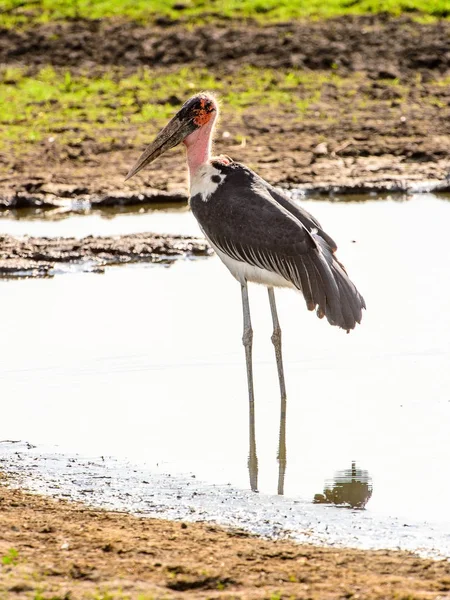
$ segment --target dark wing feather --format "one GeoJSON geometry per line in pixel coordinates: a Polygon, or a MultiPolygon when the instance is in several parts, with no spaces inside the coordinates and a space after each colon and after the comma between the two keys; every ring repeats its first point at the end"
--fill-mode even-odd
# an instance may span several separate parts
{"type": "Polygon", "coordinates": [[[228,165],[214,164],[227,176],[207,201],[197,196],[191,198],[191,208],[205,234],[217,248],[232,258],[276,273],[289,281],[302,292],[309,310],[316,308],[319,317],[326,316],[331,324],[350,331],[361,318],[361,311],[365,306],[364,300],[348,277],[344,268],[335,257],[336,244],[322,229],[318,221],[284,195],[273,188],[249,169],[238,163],[228,165]]]}
{"type": "Polygon", "coordinates": [[[314,228],[316,229],[318,234],[326,241],[330,249],[334,252],[337,250],[337,246],[334,240],[324,231],[316,218],[303,208],[299,206],[287,196],[269,184],[264,180],[258,176],[258,178],[274,199],[282,206],[301,221],[310,230],[314,228]]]}

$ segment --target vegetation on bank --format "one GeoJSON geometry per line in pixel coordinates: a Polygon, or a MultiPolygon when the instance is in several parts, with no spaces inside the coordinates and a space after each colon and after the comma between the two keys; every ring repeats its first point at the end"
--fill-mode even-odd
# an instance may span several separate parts
{"type": "Polygon", "coordinates": [[[253,19],[263,22],[277,22],[305,18],[325,18],[353,14],[373,14],[385,12],[395,15],[406,13],[424,17],[446,18],[450,16],[449,0],[180,0],[84,0],[0,0],[0,26],[9,27],[60,20],[75,19],[98,19],[119,17],[142,22],[151,22],[162,18],[170,20],[192,23],[234,19],[253,19]]]}
{"type": "MultiPolygon", "coordinates": [[[[132,74],[125,75],[121,69],[110,69],[93,75],[45,66],[34,76],[29,76],[24,68],[6,67],[0,74],[0,152],[12,151],[15,156],[26,153],[37,143],[79,148],[85,142],[94,144],[99,152],[143,145],[167,121],[190,95],[203,89],[218,93],[227,122],[236,132],[245,121],[247,126],[257,106],[273,115],[279,115],[278,126],[284,128],[283,121],[289,122],[290,128],[307,120],[321,121],[326,126],[345,118],[372,117],[374,104],[385,106],[386,113],[399,119],[406,109],[413,109],[421,89],[421,79],[419,74],[414,82],[405,83],[395,79],[372,82],[365,76],[357,73],[343,77],[332,70],[325,71],[279,70],[245,66],[231,74],[214,74],[206,69],[185,67],[172,71],[144,67],[132,74]],[[339,100],[335,111],[329,112],[329,100],[337,96],[339,100]]],[[[442,111],[445,107],[439,92],[449,78],[429,83],[426,101],[429,111],[442,111]]]]}
{"type": "MultiPolygon", "coordinates": [[[[204,69],[181,68],[170,73],[143,68],[135,74],[124,76],[120,70],[110,71],[95,77],[77,74],[46,66],[34,77],[27,76],[22,68],[6,68],[0,75],[0,124],[2,131],[0,137],[0,148],[9,143],[37,143],[47,136],[56,138],[63,143],[76,143],[88,136],[99,142],[114,142],[110,132],[127,135],[142,123],[146,128],[140,128],[147,138],[148,132],[160,127],[189,96],[201,89],[218,93],[224,106],[237,117],[245,113],[245,108],[260,105],[288,109],[299,118],[306,114],[313,103],[319,101],[322,86],[326,84],[340,85],[342,80],[333,72],[280,71],[245,67],[233,75],[219,77],[204,69]]],[[[146,141],[133,139],[129,143],[146,141]]]]}

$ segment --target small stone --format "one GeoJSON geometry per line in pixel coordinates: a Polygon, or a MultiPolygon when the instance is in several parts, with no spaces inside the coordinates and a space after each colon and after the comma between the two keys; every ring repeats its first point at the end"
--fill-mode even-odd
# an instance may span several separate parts
{"type": "Polygon", "coordinates": [[[400,73],[394,68],[388,68],[378,71],[377,78],[380,79],[385,79],[390,80],[399,79],[400,77],[400,73]]]}
{"type": "Polygon", "coordinates": [[[313,153],[317,155],[324,155],[328,154],[328,148],[326,143],[325,142],[321,142],[323,143],[319,143],[313,150],[313,153]]]}

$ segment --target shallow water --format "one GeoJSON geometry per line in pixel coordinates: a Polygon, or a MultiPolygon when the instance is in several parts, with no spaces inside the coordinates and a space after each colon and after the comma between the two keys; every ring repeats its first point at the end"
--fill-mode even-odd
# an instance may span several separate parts
{"type": "MultiPolygon", "coordinates": [[[[450,480],[449,476],[450,372],[449,251],[447,243],[450,203],[424,194],[406,202],[380,201],[341,204],[322,201],[305,204],[339,243],[339,256],[367,300],[368,309],[361,327],[347,336],[306,311],[300,295],[282,290],[277,293],[283,340],[288,400],[287,444],[288,458],[284,497],[275,503],[289,511],[295,498],[304,511],[319,511],[316,526],[342,528],[340,543],[369,545],[393,547],[392,519],[414,528],[412,547],[419,547],[429,538],[442,554],[450,557],[450,480]],[[357,533],[348,511],[309,504],[338,470],[349,469],[353,460],[372,476],[373,492],[357,533]]],[[[217,258],[175,263],[170,269],[142,265],[108,269],[104,275],[75,274],[48,280],[4,281],[0,283],[3,318],[0,323],[0,384],[2,403],[0,439],[20,439],[87,456],[110,455],[158,474],[194,474],[198,485],[231,483],[234,489],[247,490],[248,412],[239,287],[217,258]]],[[[271,341],[271,322],[266,290],[252,286],[250,298],[253,319],[257,441],[260,496],[242,493],[239,511],[245,526],[245,502],[257,502],[264,514],[264,497],[273,505],[278,476],[277,463],[279,392],[271,341]]],[[[84,216],[38,225],[58,232],[46,235],[76,234],[125,232],[149,230],[199,233],[191,213],[157,213],[103,220],[84,216]]],[[[301,528],[301,518],[292,527],[301,528]]]]}
{"type": "Polygon", "coordinates": [[[89,235],[121,235],[145,231],[160,233],[189,234],[199,231],[195,219],[186,205],[175,205],[155,205],[106,208],[102,210],[73,212],[67,208],[61,208],[46,210],[28,210],[6,211],[0,214],[0,232],[15,235],[22,235],[55,237],[59,236],[70,237],[81,237],[89,235]]]}

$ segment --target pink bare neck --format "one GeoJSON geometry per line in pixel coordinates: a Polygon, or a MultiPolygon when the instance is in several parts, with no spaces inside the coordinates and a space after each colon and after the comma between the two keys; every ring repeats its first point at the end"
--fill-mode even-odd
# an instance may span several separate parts
{"type": "Polygon", "coordinates": [[[192,180],[198,168],[210,161],[212,140],[216,115],[214,115],[207,123],[186,137],[183,143],[185,144],[187,151],[187,157],[190,179],[192,180]]]}

